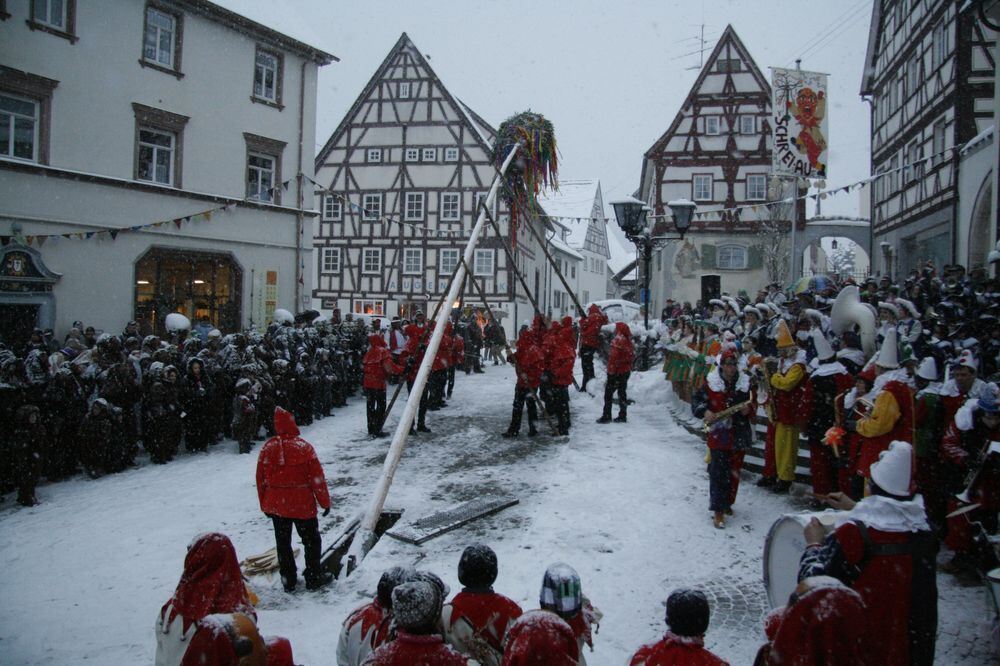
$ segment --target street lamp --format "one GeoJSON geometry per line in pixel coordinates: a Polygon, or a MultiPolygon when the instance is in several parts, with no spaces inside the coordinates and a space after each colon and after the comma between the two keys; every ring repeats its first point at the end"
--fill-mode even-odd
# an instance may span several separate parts
{"type": "MultiPolygon", "coordinates": [[[[638,255],[643,259],[643,286],[640,298],[644,311],[644,328],[648,331],[650,299],[650,272],[653,249],[659,244],[683,239],[685,233],[689,230],[696,206],[695,202],[685,199],[674,200],[667,203],[671,211],[674,227],[679,236],[661,236],[653,237],[647,219],[650,208],[643,201],[631,196],[611,202],[618,224],[628,239],[636,245],[638,255]]],[[[644,344],[642,358],[643,370],[648,369],[648,344],[644,344]]]]}

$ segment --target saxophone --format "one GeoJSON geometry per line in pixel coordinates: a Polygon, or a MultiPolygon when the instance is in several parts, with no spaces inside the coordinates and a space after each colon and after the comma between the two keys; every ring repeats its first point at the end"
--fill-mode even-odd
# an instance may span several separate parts
{"type": "Polygon", "coordinates": [[[741,403],[734,405],[714,414],[713,420],[711,424],[707,423],[704,426],[703,431],[706,433],[710,431],[712,425],[727,418],[740,411],[752,403],[752,399],[749,399],[741,403]]]}

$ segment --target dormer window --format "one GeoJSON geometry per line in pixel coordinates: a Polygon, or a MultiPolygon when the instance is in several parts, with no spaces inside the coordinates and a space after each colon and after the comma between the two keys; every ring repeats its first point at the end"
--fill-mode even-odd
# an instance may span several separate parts
{"type": "Polygon", "coordinates": [[[741,71],[741,61],[738,59],[721,59],[721,58],[716,61],[716,72],[722,73],[729,72],[737,72],[741,71]]]}

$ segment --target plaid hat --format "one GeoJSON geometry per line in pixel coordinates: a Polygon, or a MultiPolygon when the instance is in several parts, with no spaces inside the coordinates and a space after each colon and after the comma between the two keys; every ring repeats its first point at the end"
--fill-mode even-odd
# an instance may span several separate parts
{"type": "Polygon", "coordinates": [[[582,608],[582,597],[580,577],[572,567],[563,563],[557,563],[548,567],[544,575],[540,596],[540,606],[544,609],[553,611],[565,618],[575,615],[582,608]]]}

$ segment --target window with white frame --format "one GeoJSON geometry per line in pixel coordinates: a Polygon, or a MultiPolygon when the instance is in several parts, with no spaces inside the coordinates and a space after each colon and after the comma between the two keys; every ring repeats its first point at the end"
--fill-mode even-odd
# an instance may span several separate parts
{"type": "Polygon", "coordinates": [[[943,154],[946,148],[946,123],[943,118],[934,124],[933,131],[933,160],[934,164],[939,164],[945,161],[945,155],[943,154]]]}
{"type": "Polygon", "coordinates": [[[444,160],[447,162],[455,162],[459,160],[459,149],[456,147],[449,147],[445,148],[444,155],[444,160]]]}
{"type": "Polygon", "coordinates": [[[405,206],[404,219],[408,221],[419,221],[424,219],[425,199],[425,194],[422,192],[407,192],[405,195],[405,206]]]}
{"type": "Polygon", "coordinates": [[[899,160],[898,155],[894,155],[891,159],[889,165],[890,172],[889,175],[889,185],[888,183],[889,190],[888,195],[891,196],[899,190],[899,160]]]}
{"type": "Polygon", "coordinates": [[[460,251],[457,249],[447,248],[439,249],[439,274],[452,274],[458,264],[460,251]]]}
{"type": "Polygon", "coordinates": [[[378,163],[382,161],[382,149],[378,148],[368,148],[366,154],[367,162],[372,163],[378,163]]]}
{"type": "Polygon", "coordinates": [[[767,193],[766,174],[748,174],[746,182],[746,200],[765,200],[767,193]]]}
{"type": "Polygon", "coordinates": [[[932,41],[932,66],[936,68],[943,64],[948,54],[948,34],[945,21],[943,19],[933,28],[932,41]]]}
{"type": "Polygon", "coordinates": [[[275,105],[281,105],[282,58],[280,54],[262,49],[258,47],[256,53],[253,92],[253,97],[257,100],[268,102],[275,105]]]}
{"type": "Polygon", "coordinates": [[[38,161],[39,149],[40,104],[33,100],[0,92],[0,156],[30,161],[38,161]]]}
{"type": "Polygon", "coordinates": [[[411,94],[411,83],[407,81],[402,81],[398,83],[398,97],[401,99],[405,99],[410,98],[411,94]]]}
{"type": "Polygon", "coordinates": [[[384,316],[384,301],[380,299],[359,299],[354,301],[353,306],[353,312],[356,314],[365,314],[379,316],[384,316]]]}
{"type": "Polygon", "coordinates": [[[324,247],[322,250],[322,272],[327,273],[339,273],[341,269],[340,256],[340,248],[334,247],[324,247]]]}
{"type": "Polygon", "coordinates": [[[365,274],[376,274],[381,273],[382,267],[382,248],[363,248],[362,272],[365,274]]]}
{"type": "Polygon", "coordinates": [[[342,220],[343,208],[341,198],[332,194],[326,194],[323,198],[322,221],[338,221],[342,220]]]}
{"type": "Polygon", "coordinates": [[[488,276],[492,277],[494,274],[494,250],[490,249],[476,249],[474,257],[474,275],[479,276],[488,276]]]}
{"type": "Polygon", "coordinates": [[[406,148],[404,154],[404,158],[406,162],[418,162],[420,155],[420,150],[417,148],[406,148]]]}
{"type": "Polygon", "coordinates": [[[709,115],[711,116],[705,116],[705,135],[716,135],[720,134],[720,120],[719,116],[709,115]]]}
{"type": "Polygon", "coordinates": [[[461,197],[460,193],[442,193],[440,201],[440,220],[445,221],[456,221],[460,220],[460,203],[461,197]]]}
{"type": "Polygon", "coordinates": [[[437,160],[437,152],[436,148],[422,148],[422,155],[421,159],[425,162],[433,162],[437,160]]]}
{"type": "Polygon", "coordinates": [[[370,193],[363,196],[363,201],[362,220],[379,220],[382,216],[382,193],[370,193]]]}
{"type": "Polygon", "coordinates": [[[747,249],[739,245],[721,245],[717,247],[716,260],[716,264],[718,269],[739,270],[747,269],[747,249]]]}
{"type": "Polygon", "coordinates": [[[922,142],[918,140],[914,140],[909,143],[907,147],[907,160],[910,165],[909,174],[911,181],[917,181],[924,175],[923,146],[922,142]]]}
{"type": "Polygon", "coordinates": [[[907,89],[906,94],[910,97],[915,95],[920,84],[921,62],[921,57],[919,54],[912,57],[907,64],[906,68],[907,82],[907,89]]]}
{"type": "Polygon", "coordinates": [[[248,154],[247,184],[248,182],[247,193],[248,198],[260,201],[275,201],[275,158],[269,155],[252,152],[248,154]]]}
{"type": "Polygon", "coordinates": [[[403,274],[420,274],[423,270],[423,250],[418,248],[404,248],[403,274]]]}
{"type": "Polygon", "coordinates": [[[169,185],[174,183],[174,152],[176,148],[176,134],[151,127],[140,127],[138,133],[138,150],[137,179],[169,185]]]}
{"type": "Polygon", "coordinates": [[[710,175],[693,175],[693,199],[696,201],[710,201],[713,197],[713,177],[710,175]]]}
{"type": "Polygon", "coordinates": [[[31,0],[31,18],[27,24],[33,29],[41,28],[50,32],[54,32],[64,37],[72,37],[75,9],[75,0],[31,0]]]}
{"type": "Polygon", "coordinates": [[[756,133],[756,120],[755,116],[749,115],[742,115],[739,120],[740,134],[747,135],[751,135],[756,133]]]}
{"type": "Polygon", "coordinates": [[[175,61],[176,49],[178,42],[178,17],[157,7],[147,5],[146,9],[143,48],[143,60],[168,69],[177,69],[175,61]]]}

